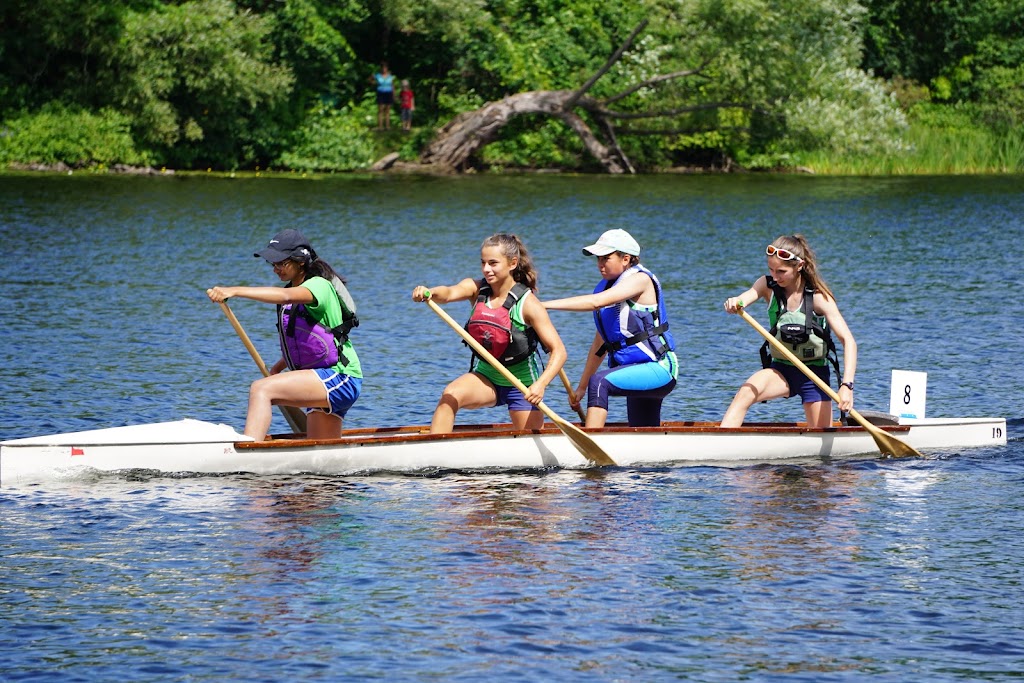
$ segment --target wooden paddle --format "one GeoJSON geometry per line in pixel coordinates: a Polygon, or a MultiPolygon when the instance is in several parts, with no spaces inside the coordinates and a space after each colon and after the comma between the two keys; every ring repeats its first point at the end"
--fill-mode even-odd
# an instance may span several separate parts
{"type": "MultiPolygon", "coordinates": [[[[767,340],[772,347],[784,355],[786,359],[795,366],[838,404],[840,399],[837,393],[793,354],[790,350],[771,334],[741,307],[737,312],[767,340]]],[[[911,446],[882,430],[865,419],[855,410],[851,408],[849,414],[866,430],[870,433],[881,453],[899,457],[912,456],[923,457],[921,453],[911,446]]]]}
{"type": "MultiPolygon", "coordinates": [[[[219,305],[260,370],[264,377],[268,377],[270,373],[260,355],[234,314],[226,302],[220,302],[219,305]]],[[[295,433],[305,433],[307,429],[307,421],[305,412],[297,407],[279,405],[278,407],[295,433]]]]}
{"type": "MultiPolygon", "coordinates": [[[[616,464],[613,459],[598,446],[589,436],[576,426],[564,420],[543,403],[543,401],[538,404],[538,408],[551,420],[583,455],[596,464],[602,466],[616,464]]],[[[428,297],[426,303],[431,307],[433,311],[452,327],[480,357],[497,369],[504,377],[523,393],[527,393],[527,387],[506,367],[499,362],[457,322],[453,319],[437,304],[428,297]]]]}
{"type": "MultiPolygon", "coordinates": [[[[570,402],[570,407],[572,404],[572,400],[575,395],[575,391],[568,377],[563,368],[559,368],[559,375],[569,396],[570,402]]],[[[585,423],[586,417],[584,412],[581,407],[577,407],[576,411],[582,422],[585,423]]]]}

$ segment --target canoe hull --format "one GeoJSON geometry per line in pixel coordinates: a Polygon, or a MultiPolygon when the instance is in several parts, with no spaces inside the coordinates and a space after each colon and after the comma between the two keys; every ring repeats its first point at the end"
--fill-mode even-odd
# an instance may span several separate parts
{"type": "MultiPolygon", "coordinates": [[[[428,435],[426,427],[409,427],[347,430],[340,440],[314,441],[288,435],[256,444],[227,426],[192,420],[181,421],[105,429],[0,442],[0,486],[14,486],[79,476],[84,472],[109,472],[144,469],[162,473],[219,473],[357,475],[385,472],[424,472],[442,470],[512,470],[562,468],[584,468],[592,466],[558,429],[515,432],[506,425],[460,426],[452,435],[428,435]]],[[[730,465],[805,459],[838,458],[879,453],[871,435],[856,426],[812,431],[797,425],[757,424],[735,429],[719,429],[716,423],[675,422],[656,428],[611,427],[587,432],[621,466],[662,466],[696,464],[730,465]]],[[[1006,426],[1003,418],[929,418],[885,429],[923,452],[1006,444],[1006,426]]]]}

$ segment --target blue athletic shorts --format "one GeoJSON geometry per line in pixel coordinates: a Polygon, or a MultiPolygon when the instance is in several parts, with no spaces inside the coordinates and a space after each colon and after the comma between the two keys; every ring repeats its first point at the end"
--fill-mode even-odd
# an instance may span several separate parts
{"type": "MultiPolygon", "coordinates": [[[[830,397],[823,391],[799,369],[792,365],[773,362],[771,368],[781,373],[787,382],[790,390],[789,397],[800,395],[804,404],[825,401],[831,401],[830,397]]],[[[827,365],[808,366],[826,385],[830,384],[830,371],[827,365]]]]}
{"type": "Polygon", "coordinates": [[[676,382],[666,369],[654,361],[601,369],[591,376],[588,386],[588,407],[608,408],[608,396],[621,396],[660,399],[664,399],[675,386],[676,382]]]}
{"type": "Polygon", "coordinates": [[[589,379],[587,408],[595,407],[607,410],[610,396],[626,396],[627,418],[629,426],[659,426],[661,422],[661,411],[663,400],[676,387],[676,381],[666,369],[656,362],[646,362],[599,370],[589,379]]]}
{"type": "Polygon", "coordinates": [[[329,404],[329,408],[311,408],[306,410],[307,413],[316,410],[337,415],[343,418],[360,395],[362,379],[339,373],[332,368],[319,368],[314,369],[327,390],[329,404]]]}
{"type": "Polygon", "coordinates": [[[496,406],[501,405],[507,405],[510,411],[536,411],[540,409],[526,400],[522,392],[517,387],[495,385],[497,396],[496,406]]]}

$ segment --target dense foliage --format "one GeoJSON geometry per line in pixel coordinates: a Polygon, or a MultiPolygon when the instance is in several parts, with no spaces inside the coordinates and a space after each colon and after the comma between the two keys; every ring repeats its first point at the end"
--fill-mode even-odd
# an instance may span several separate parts
{"type": "MultiPolygon", "coordinates": [[[[511,94],[534,90],[576,90],[600,69],[640,21],[649,20],[634,44],[587,93],[608,102],[621,117],[616,140],[641,170],[676,165],[795,166],[812,158],[907,154],[928,137],[908,134],[908,125],[950,132],[949,121],[996,146],[1018,138],[1024,118],[1024,0],[643,0],[627,3],[580,0],[8,0],[0,6],[0,161],[106,167],[116,163],[164,165],[177,168],[287,168],[318,171],[366,168],[393,138],[373,131],[376,120],[370,76],[385,59],[399,78],[410,78],[416,93],[415,140],[457,114],[511,94]]],[[[574,133],[555,119],[519,119],[478,159],[482,165],[592,167],[574,133]]],[[[415,157],[415,148],[406,143],[402,155],[415,157]]]]}

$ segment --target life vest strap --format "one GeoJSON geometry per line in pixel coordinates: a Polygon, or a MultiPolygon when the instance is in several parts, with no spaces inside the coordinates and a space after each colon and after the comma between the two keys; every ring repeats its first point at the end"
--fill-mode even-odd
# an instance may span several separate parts
{"type": "Polygon", "coordinates": [[[645,341],[652,337],[658,337],[669,329],[669,323],[665,322],[649,330],[646,330],[625,340],[614,342],[604,342],[594,355],[600,356],[604,356],[607,352],[621,350],[645,341]]]}

